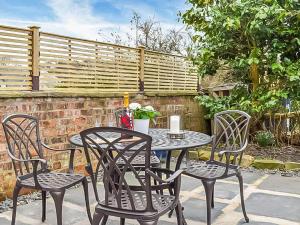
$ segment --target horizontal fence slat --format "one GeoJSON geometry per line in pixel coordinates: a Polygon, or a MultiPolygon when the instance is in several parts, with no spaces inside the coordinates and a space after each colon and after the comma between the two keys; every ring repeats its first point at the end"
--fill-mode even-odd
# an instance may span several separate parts
{"type": "Polygon", "coordinates": [[[32,65],[31,58],[30,54],[32,49],[32,34],[31,30],[16,28],[5,26],[0,26],[0,90],[7,91],[25,91],[32,90],[32,76],[31,78],[32,70],[32,65]]]}
{"type": "MultiPolygon", "coordinates": [[[[7,37],[12,37],[17,38],[24,39],[28,40],[29,38],[29,40],[33,38],[32,37],[28,35],[22,34],[11,33],[5,32],[0,32],[0,36],[7,37]]],[[[0,29],[1,31],[1,26],[0,29]]]]}
{"type": "Polygon", "coordinates": [[[8,43],[12,42],[12,43],[27,44],[25,45],[31,44],[31,41],[27,39],[28,40],[24,40],[12,38],[2,38],[0,33],[0,43],[3,42],[10,42],[8,43]]]}
{"type": "Polygon", "coordinates": [[[17,48],[23,49],[25,49],[28,50],[26,49],[31,50],[32,48],[32,46],[26,45],[21,45],[11,44],[1,43],[0,41],[0,47],[12,48],[16,48],[19,49],[17,48]]]}
{"type": "Polygon", "coordinates": [[[84,91],[93,92],[110,92],[121,91],[138,92],[140,86],[139,79],[144,80],[144,91],[196,91],[198,79],[193,65],[186,57],[178,55],[146,50],[125,46],[71,37],[43,32],[39,32],[38,28],[24,29],[5,26],[0,26],[0,91],[6,90],[10,91],[21,90],[32,90],[32,75],[39,77],[40,90],[47,91],[80,92],[84,91]],[[37,56],[33,62],[33,55],[37,56]]]}

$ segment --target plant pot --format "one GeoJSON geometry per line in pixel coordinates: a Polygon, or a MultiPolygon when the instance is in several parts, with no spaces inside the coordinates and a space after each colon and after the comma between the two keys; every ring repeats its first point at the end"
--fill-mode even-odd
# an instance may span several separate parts
{"type": "Polygon", "coordinates": [[[134,119],[134,131],[140,132],[146,134],[148,134],[149,128],[150,119],[134,119]]]}

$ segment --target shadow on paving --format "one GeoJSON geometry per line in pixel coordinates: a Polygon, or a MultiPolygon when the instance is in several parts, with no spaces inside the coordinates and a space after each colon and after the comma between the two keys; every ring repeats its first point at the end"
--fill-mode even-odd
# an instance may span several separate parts
{"type": "MultiPolygon", "coordinates": [[[[254,215],[274,218],[270,221],[276,221],[277,217],[288,221],[295,222],[300,224],[300,198],[299,191],[300,177],[295,177],[289,178],[276,175],[271,175],[261,183],[257,189],[252,185],[250,189],[254,188],[254,192],[250,194],[246,201],[247,212],[254,215]]],[[[206,224],[206,208],[205,195],[201,181],[187,176],[183,176],[182,183],[184,215],[188,222],[188,225],[201,225],[206,224]]],[[[223,210],[232,199],[239,195],[239,187],[237,183],[229,183],[232,181],[238,182],[235,178],[225,179],[230,182],[217,181],[215,189],[215,207],[212,211],[212,215],[213,225],[241,225],[245,224],[240,206],[232,210],[241,215],[237,217],[232,216],[232,223],[222,224],[223,210]],[[217,224],[216,219],[221,222],[217,224]]],[[[63,217],[64,225],[89,225],[85,209],[85,203],[82,186],[78,188],[68,190],[65,195],[63,211],[63,217]]],[[[44,224],[41,221],[41,201],[39,200],[32,202],[27,205],[18,206],[16,225],[56,225],[56,215],[53,200],[49,197],[47,200],[47,219],[44,224]]],[[[245,182],[251,185],[258,179],[263,175],[250,172],[243,172],[245,182]]],[[[166,225],[177,224],[175,213],[170,219],[167,215],[161,217],[158,225],[166,225]]],[[[10,225],[11,210],[8,212],[0,213],[0,225],[10,225]]],[[[96,203],[91,183],[89,186],[90,200],[92,212],[96,203]]],[[[277,225],[266,220],[262,222],[252,221],[250,216],[250,221],[249,225],[277,225]]],[[[110,218],[107,225],[119,225],[120,223],[118,218],[110,218]]],[[[126,220],[126,225],[134,225],[139,224],[134,220],[126,220]]],[[[102,199],[104,193],[102,192],[99,197],[102,199]]],[[[248,185],[244,186],[247,190],[248,185]]]]}

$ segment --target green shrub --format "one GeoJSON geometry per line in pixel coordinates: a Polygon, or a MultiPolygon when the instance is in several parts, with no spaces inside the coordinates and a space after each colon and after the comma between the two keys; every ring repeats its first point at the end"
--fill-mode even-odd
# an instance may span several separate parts
{"type": "Polygon", "coordinates": [[[258,144],[260,147],[264,147],[271,146],[275,144],[275,138],[273,134],[269,131],[258,131],[255,136],[255,139],[258,144]]]}

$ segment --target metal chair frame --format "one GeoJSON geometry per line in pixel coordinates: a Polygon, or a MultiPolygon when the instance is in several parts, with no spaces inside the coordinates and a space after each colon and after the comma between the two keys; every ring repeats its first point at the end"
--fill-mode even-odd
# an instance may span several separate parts
{"type": "Polygon", "coordinates": [[[246,213],[243,190],[243,180],[239,166],[241,162],[244,150],[246,149],[248,143],[249,129],[249,124],[251,117],[245,112],[237,110],[228,110],[215,114],[214,119],[214,131],[211,155],[209,160],[205,163],[196,164],[186,169],[185,174],[201,180],[204,186],[206,195],[207,211],[207,224],[211,225],[211,208],[214,208],[214,186],[217,179],[224,179],[235,175],[238,179],[240,188],[241,204],[245,220],[248,224],[249,219],[246,213]],[[217,152],[219,159],[214,158],[217,152]],[[225,155],[225,163],[223,159],[225,155]]]}
{"type": "Polygon", "coordinates": [[[41,141],[39,123],[37,118],[29,115],[19,114],[15,114],[7,117],[2,121],[4,131],[8,147],[8,154],[11,158],[16,177],[16,182],[13,194],[13,208],[11,225],[15,225],[17,205],[17,198],[22,188],[28,188],[42,191],[42,221],[46,221],[46,193],[49,192],[53,199],[55,204],[57,217],[57,224],[62,225],[62,208],[63,200],[66,189],[82,182],[86,204],[86,208],[89,219],[91,222],[91,216],[89,204],[88,189],[88,183],[86,177],[82,175],[73,173],[73,162],[76,149],[75,148],[65,149],[57,149],[49,147],[41,141]],[[70,152],[69,173],[61,173],[51,172],[48,168],[46,159],[44,157],[44,149],[56,152],[70,152]]]}
{"type": "Polygon", "coordinates": [[[86,169],[91,177],[96,200],[98,201],[93,218],[92,225],[97,225],[101,222],[105,225],[109,216],[120,217],[120,225],[125,224],[125,219],[135,219],[142,225],[156,225],[160,216],[168,212],[173,209],[176,209],[177,215],[177,221],[179,225],[185,224],[181,205],[179,201],[179,196],[181,176],[182,170],[173,173],[165,169],[151,167],[150,156],[151,158],[151,144],[152,140],[151,136],[125,129],[108,127],[96,127],[81,132],[80,135],[83,142],[87,163],[86,169]],[[104,200],[100,201],[97,186],[98,175],[100,166],[103,172],[104,196],[104,200]],[[137,167],[131,164],[136,155],[144,155],[145,159],[145,164],[137,167]],[[102,134],[107,132],[116,133],[120,136],[112,140],[104,137],[102,134]],[[129,171],[138,185],[131,185],[126,177],[129,171]],[[163,189],[174,189],[174,195],[163,195],[163,189]],[[162,173],[170,175],[168,179],[162,180],[162,173]],[[121,165],[117,163],[118,159],[122,159],[125,163],[121,165]],[[124,142],[124,137],[133,137],[133,139],[124,142]],[[129,152],[131,153],[129,158],[123,156],[129,152]],[[96,158],[97,162],[93,164],[92,158],[96,158]],[[159,184],[153,186],[154,180],[159,184]]]}

